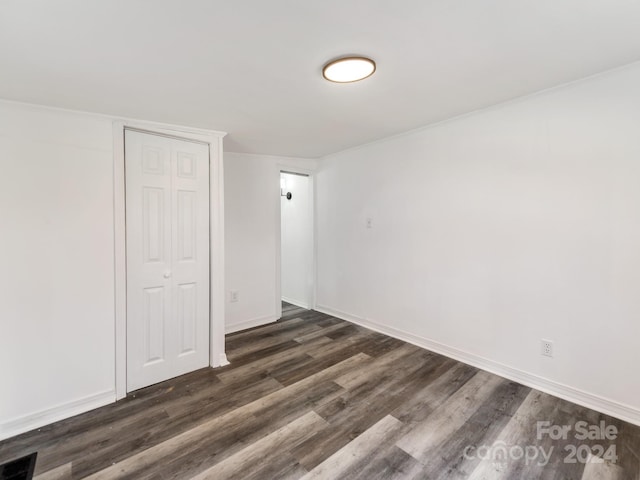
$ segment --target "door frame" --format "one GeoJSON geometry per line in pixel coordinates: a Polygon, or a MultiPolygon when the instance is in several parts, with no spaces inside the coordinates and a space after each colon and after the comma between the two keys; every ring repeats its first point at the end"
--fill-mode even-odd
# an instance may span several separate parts
{"type": "MultiPolygon", "coordinates": [[[[315,170],[300,167],[284,162],[277,163],[277,191],[280,192],[280,173],[290,173],[304,175],[309,178],[309,192],[311,223],[312,223],[311,236],[312,249],[311,268],[312,287],[310,293],[310,309],[315,309],[316,305],[317,271],[317,242],[316,205],[315,170]]],[[[277,195],[277,207],[276,248],[276,318],[282,318],[282,264],[282,245],[281,224],[282,226],[281,203],[281,196],[277,195]]]]}
{"type": "Polygon", "coordinates": [[[202,142],[209,145],[210,179],[210,265],[209,364],[212,368],[228,364],[225,352],[224,320],[225,312],[224,277],[224,211],[223,158],[222,139],[227,133],[151,122],[128,120],[117,120],[113,123],[114,187],[114,248],[115,263],[114,267],[115,281],[115,382],[116,400],[124,398],[127,393],[126,379],[127,365],[126,347],[127,337],[126,253],[125,154],[124,134],[126,129],[175,138],[181,140],[202,142]]]}

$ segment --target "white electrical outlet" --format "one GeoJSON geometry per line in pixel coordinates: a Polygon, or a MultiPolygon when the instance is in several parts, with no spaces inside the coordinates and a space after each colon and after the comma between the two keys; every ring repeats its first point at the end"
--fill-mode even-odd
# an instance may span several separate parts
{"type": "Polygon", "coordinates": [[[365,224],[367,229],[371,229],[373,226],[373,219],[371,218],[366,218],[365,224]]]}
{"type": "Polygon", "coordinates": [[[542,339],[541,342],[541,355],[549,357],[553,357],[553,342],[551,341],[542,339]]]}
{"type": "Polygon", "coordinates": [[[230,299],[229,301],[233,303],[236,302],[238,302],[239,295],[238,291],[234,290],[231,290],[230,293],[229,297],[230,299]]]}

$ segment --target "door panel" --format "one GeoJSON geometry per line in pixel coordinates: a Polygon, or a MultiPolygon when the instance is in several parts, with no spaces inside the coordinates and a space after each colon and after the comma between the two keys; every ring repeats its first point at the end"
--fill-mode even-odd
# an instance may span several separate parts
{"type": "Polygon", "coordinates": [[[197,193],[193,191],[186,191],[182,190],[177,192],[177,196],[178,246],[178,255],[177,259],[180,261],[195,261],[197,222],[196,213],[197,193]]]}
{"type": "Polygon", "coordinates": [[[209,153],[207,145],[127,130],[125,136],[127,266],[127,389],[130,391],[207,366],[209,362],[209,153]]]}
{"type": "Polygon", "coordinates": [[[180,344],[181,348],[180,353],[181,355],[193,352],[196,348],[196,322],[197,302],[196,295],[197,287],[195,283],[183,284],[178,286],[178,319],[180,326],[180,344]]]}
{"type": "Polygon", "coordinates": [[[164,306],[165,290],[163,286],[158,287],[144,288],[144,338],[146,357],[143,364],[146,365],[164,360],[164,329],[165,313],[164,306]]]}
{"type": "Polygon", "coordinates": [[[144,263],[163,262],[163,243],[163,233],[165,228],[164,221],[164,213],[165,209],[164,200],[165,191],[161,188],[157,188],[143,187],[143,255],[144,263]]]}

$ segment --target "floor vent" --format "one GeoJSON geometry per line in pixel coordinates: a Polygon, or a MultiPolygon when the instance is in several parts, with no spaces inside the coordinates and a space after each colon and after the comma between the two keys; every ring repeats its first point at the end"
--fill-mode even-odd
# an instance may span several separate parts
{"type": "Polygon", "coordinates": [[[0,480],[32,480],[36,462],[37,452],[31,454],[6,463],[0,466],[0,480]]]}

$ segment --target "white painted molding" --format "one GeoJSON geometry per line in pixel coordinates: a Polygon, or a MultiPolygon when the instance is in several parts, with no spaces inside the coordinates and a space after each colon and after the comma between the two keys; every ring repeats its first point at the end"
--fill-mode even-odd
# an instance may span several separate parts
{"type": "Polygon", "coordinates": [[[226,355],[226,353],[221,353],[219,359],[219,365],[220,367],[225,366],[230,364],[226,355]]]}
{"type": "Polygon", "coordinates": [[[640,426],[640,410],[630,406],[551,380],[541,377],[447,345],[407,332],[325,306],[317,305],[314,310],[364,327],[459,361],[554,396],[631,423],[640,426]]]}
{"type": "Polygon", "coordinates": [[[286,302],[305,309],[311,309],[310,305],[308,305],[303,302],[288,297],[282,296],[282,301],[286,302]]]}
{"type": "Polygon", "coordinates": [[[227,324],[225,327],[226,334],[234,333],[243,330],[276,322],[280,318],[274,315],[268,315],[270,316],[259,317],[236,323],[227,324]]]}
{"type": "Polygon", "coordinates": [[[114,294],[115,316],[114,323],[115,359],[115,383],[116,401],[126,397],[126,242],[125,199],[124,122],[113,122],[113,158],[114,226],[114,294]]]}
{"type": "Polygon", "coordinates": [[[87,116],[125,123],[134,127],[138,126],[142,129],[151,128],[151,131],[165,130],[165,133],[170,133],[169,131],[173,130],[173,134],[183,137],[185,133],[196,135],[209,135],[213,134],[222,138],[227,135],[227,132],[195,127],[185,126],[147,120],[100,113],[52,106],[0,98],[0,104],[15,105],[28,108],[39,111],[43,110],[68,114],[87,116]]]}
{"type": "MultiPolygon", "coordinates": [[[[281,197],[278,195],[274,195],[275,199],[276,210],[275,221],[277,222],[275,226],[276,237],[275,248],[275,272],[276,276],[275,281],[275,293],[274,297],[275,305],[275,314],[277,318],[282,318],[282,305],[281,301],[282,287],[282,232],[281,228],[282,224],[282,218],[281,214],[282,210],[281,203],[281,197]]],[[[279,189],[281,173],[281,167],[278,164],[273,174],[275,184],[279,189]]]]}
{"type": "Polygon", "coordinates": [[[111,403],[115,401],[115,390],[109,390],[84,397],[71,402],[60,405],[23,416],[4,422],[0,424],[0,441],[52,423],[61,420],[80,414],[84,413],[111,403]]]}
{"type": "Polygon", "coordinates": [[[224,223],[224,186],[223,137],[214,132],[209,136],[210,148],[210,210],[211,214],[210,225],[210,367],[216,367],[224,365],[220,361],[223,356],[226,362],[225,341],[225,306],[226,302],[225,289],[225,246],[224,223]]]}

